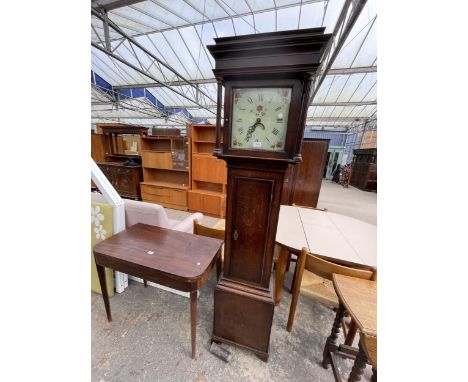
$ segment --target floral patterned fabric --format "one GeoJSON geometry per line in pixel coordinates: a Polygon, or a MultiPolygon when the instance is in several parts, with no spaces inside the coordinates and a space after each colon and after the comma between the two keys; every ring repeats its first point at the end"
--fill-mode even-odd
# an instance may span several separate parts
{"type": "MultiPolygon", "coordinates": [[[[111,205],[99,202],[92,201],[91,206],[91,273],[91,290],[97,293],[101,293],[101,289],[100,285],[93,253],[92,252],[93,246],[113,235],[112,229],[113,227],[112,222],[113,210],[111,205]]],[[[109,296],[113,296],[114,294],[113,270],[106,268],[106,282],[109,296]]]]}

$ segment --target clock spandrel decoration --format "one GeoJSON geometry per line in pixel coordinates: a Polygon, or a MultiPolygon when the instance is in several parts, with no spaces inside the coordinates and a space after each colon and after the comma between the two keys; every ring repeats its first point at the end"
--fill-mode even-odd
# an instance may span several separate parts
{"type": "Polygon", "coordinates": [[[311,81],[319,66],[326,46],[331,35],[324,33],[325,28],[308,29],[219,38],[215,38],[215,44],[207,47],[215,60],[214,73],[218,84],[216,146],[214,155],[226,161],[228,172],[225,248],[223,272],[215,288],[214,301],[214,319],[212,340],[240,346],[254,352],[266,361],[269,355],[269,343],[274,310],[273,292],[271,274],[275,239],[284,177],[288,164],[298,163],[301,159],[300,151],[309,102],[311,81]],[[223,85],[225,90],[224,105],[224,117],[220,114],[223,106],[222,92],[223,85]],[[224,122],[222,146],[221,133],[222,118],[224,122]]]}

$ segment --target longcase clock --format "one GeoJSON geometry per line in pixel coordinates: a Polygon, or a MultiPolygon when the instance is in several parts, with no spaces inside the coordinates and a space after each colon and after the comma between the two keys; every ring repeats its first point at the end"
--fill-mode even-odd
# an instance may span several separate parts
{"type": "Polygon", "coordinates": [[[240,346],[254,352],[266,361],[269,354],[270,335],[274,309],[271,273],[274,247],[284,177],[288,164],[298,163],[301,159],[300,150],[309,101],[311,80],[319,65],[330,35],[324,33],[324,28],[309,29],[220,38],[215,39],[216,44],[207,47],[215,60],[216,66],[213,71],[218,83],[217,126],[215,156],[226,161],[228,172],[225,251],[223,272],[215,288],[214,301],[214,320],[212,340],[240,346]],[[221,116],[223,85],[225,90],[224,107],[224,117],[221,116]],[[223,141],[222,147],[220,136],[222,118],[224,118],[223,141]]]}

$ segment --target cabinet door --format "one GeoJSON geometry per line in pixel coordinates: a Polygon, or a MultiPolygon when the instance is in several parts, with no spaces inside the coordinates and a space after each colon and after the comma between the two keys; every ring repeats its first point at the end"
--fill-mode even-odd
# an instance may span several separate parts
{"type": "Polygon", "coordinates": [[[284,172],[276,172],[249,170],[237,168],[230,170],[228,185],[228,211],[227,216],[231,216],[226,225],[226,244],[224,274],[229,278],[241,280],[263,288],[269,288],[274,242],[279,213],[281,191],[284,178],[284,172]]]}
{"type": "Polygon", "coordinates": [[[224,184],[226,183],[226,163],[223,161],[211,156],[193,155],[192,158],[192,176],[194,180],[224,184]]]}

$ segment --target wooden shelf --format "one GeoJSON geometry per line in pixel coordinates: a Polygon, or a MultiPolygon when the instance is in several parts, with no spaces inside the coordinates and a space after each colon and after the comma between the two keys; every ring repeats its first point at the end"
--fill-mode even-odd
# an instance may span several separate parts
{"type": "Polygon", "coordinates": [[[215,148],[216,130],[216,125],[198,125],[194,124],[189,126],[192,138],[191,151],[191,184],[192,188],[188,193],[188,208],[192,211],[198,211],[215,216],[224,217],[225,213],[226,195],[227,171],[225,162],[216,158],[213,154],[215,148]]]}
{"type": "Polygon", "coordinates": [[[174,188],[184,190],[188,190],[190,186],[186,185],[185,186],[183,185],[178,183],[162,181],[143,181],[145,182],[141,182],[141,184],[145,185],[161,187],[174,188]]]}
{"type": "Polygon", "coordinates": [[[143,176],[144,180],[141,185],[143,201],[157,203],[166,207],[187,210],[187,192],[190,188],[190,181],[188,165],[188,138],[180,136],[173,137],[165,136],[142,137],[142,156],[143,176]]]}
{"type": "Polygon", "coordinates": [[[218,196],[226,196],[226,194],[222,192],[213,191],[209,190],[203,189],[192,188],[191,192],[195,192],[202,193],[207,195],[218,196]]]}

